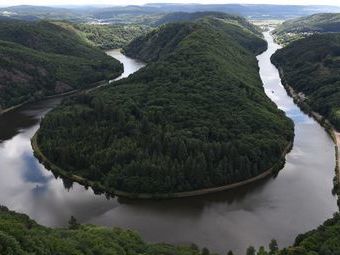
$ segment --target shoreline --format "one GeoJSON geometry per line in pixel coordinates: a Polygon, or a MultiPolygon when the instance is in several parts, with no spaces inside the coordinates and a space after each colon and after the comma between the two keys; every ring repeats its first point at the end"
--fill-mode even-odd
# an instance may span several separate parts
{"type": "MultiPolygon", "coordinates": [[[[89,90],[89,92],[93,90],[109,83],[109,80],[100,80],[102,81],[98,81],[91,84],[85,88],[81,89],[76,89],[65,92],[47,96],[43,96],[43,97],[36,100],[30,101],[32,100],[27,100],[21,103],[2,110],[0,108],[0,115],[13,111],[27,104],[31,103],[35,103],[46,100],[55,98],[67,96],[75,94],[79,92],[84,92],[82,91],[88,92],[89,90]]],[[[121,74],[117,76],[118,78],[121,74]]]]}
{"type": "Polygon", "coordinates": [[[111,196],[115,196],[133,199],[162,199],[181,198],[197,196],[209,194],[232,189],[252,183],[260,180],[265,178],[278,172],[283,168],[285,161],[285,156],[289,153],[293,146],[293,142],[289,142],[282,154],[280,158],[271,168],[256,176],[246,180],[222,186],[215,187],[189,191],[169,193],[133,193],[122,191],[116,190],[112,191],[108,191],[105,187],[101,185],[97,182],[89,180],[80,176],[68,173],[68,172],[51,162],[49,160],[42,152],[39,147],[37,143],[37,137],[39,130],[39,128],[32,138],[31,143],[34,155],[45,167],[45,168],[62,177],[78,183],[86,187],[91,187],[95,192],[97,191],[108,194],[111,196]]]}
{"type": "MultiPolygon", "coordinates": [[[[288,95],[293,98],[294,101],[299,107],[302,111],[307,113],[307,114],[315,119],[325,130],[333,141],[335,150],[335,174],[333,182],[334,184],[334,190],[339,198],[340,196],[340,134],[329,121],[329,120],[320,114],[312,110],[310,106],[304,101],[304,97],[294,90],[287,82],[284,75],[282,68],[274,64],[279,72],[282,83],[288,95]]],[[[339,207],[340,205],[340,197],[339,200],[339,207]]]]}

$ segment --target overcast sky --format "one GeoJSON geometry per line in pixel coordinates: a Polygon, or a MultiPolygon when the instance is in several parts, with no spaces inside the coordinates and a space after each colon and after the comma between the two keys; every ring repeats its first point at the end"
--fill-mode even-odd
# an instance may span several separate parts
{"type": "Polygon", "coordinates": [[[115,5],[124,5],[135,4],[139,5],[152,2],[175,3],[193,3],[210,4],[233,3],[253,3],[276,4],[288,4],[325,5],[336,5],[340,6],[340,0],[152,0],[154,1],[146,0],[127,0],[123,1],[117,0],[76,0],[72,1],[68,0],[0,0],[0,6],[10,6],[23,4],[32,5],[92,5],[96,4],[115,5]]]}

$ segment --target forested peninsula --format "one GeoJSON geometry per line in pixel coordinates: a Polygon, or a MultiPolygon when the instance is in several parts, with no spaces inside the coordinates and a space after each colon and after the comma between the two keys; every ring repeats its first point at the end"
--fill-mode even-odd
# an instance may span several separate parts
{"type": "Polygon", "coordinates": [[[327,33],[325,34],[316,34],[304,39],[299,40],[291,43],[286,47],[276,52],[272,57],[272,61],[281,71],[283,82],[292,87],[300,96],[308,110],[314,111],[320,114],[330,121],[333,126],[340,131],[340,40],[340,33],[327,33]]]}
{"type": "Polygon", "coordinates": [[[108,56],[100,50],[92,46],[85,40],[76,33],[48,21],[28,22],[12,20],[0,20],[0,113],[3,110],[28,101],[33,101],[48,96],[68,92],[76,89],[85,88],[98,81],[107,80],[117,77],[123,70],[123,66],[116,60],[108,56]]]}
{"type": "Polygon", "coordinates": [[[239,22],[240,18],[234,19],[227,15],[223,17],[206,17],[193,22],[176,23],[165,25],[133,41],[124,51],[128,55],[146,61],[148,65],[128,78],[90,93],[85,93],[64,101],[61,105],[52,111],[42,120],[41,127],[36,136],[36,141],[40,151],[48,159],[47,166],[52,163],[64,170],[58,174],[85,179],[108,192],[122,191],[132,194],[148,193],[154,196],[221,186],[246,180],[259,175],[269,170],[275,171],[281,169],[285,154],[293,141],[293,122],[266,96],[259,76],[256,55],[266,49],[266,44],[258,31],[243,19],[239,22]]]}

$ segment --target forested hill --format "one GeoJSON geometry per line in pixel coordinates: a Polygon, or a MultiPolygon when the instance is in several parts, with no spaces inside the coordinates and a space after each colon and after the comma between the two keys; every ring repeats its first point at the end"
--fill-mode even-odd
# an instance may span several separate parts
{"type": "Polygon", "coordinates": [[[52,23],[47,21],[35,22],[26,22],[9,20],[0,22],[0,110],[22,103],[29,100],[34,100],[47,95],[52,95],[65,92],[79,88],[83,88],[93,83],[102,80],[106,80],[118,76],[122,71],[123,67],[118,61],[108,56],[103,52],[91,46],[84,40],[75,33],[52,23]]]}
{"type": "Polygon", "coordinates": [[[276,52],[272,58],[272,62],[282,70],[284,76],[284,80],[298,92],[302,92],[305,96],[305,102],[312,110],[321,114],[331,121],[336,128],[340,130],[340,41],[340,33],[331,33],[329,34],[318,34],[292,43],[286,47],[276,52]]]}
{"type": "Polygon", "coordinates": [[[221,13],[215,13],[203,12],[190,14],[193,20],[197,20],[200,25],[190,24],[173,23],[163,26],[143,36],[137,38],[124,48],[125,54],[134,58],[140,59],[146,62],[157,60],[163,56],[167,57],[178,45],[185,37],[194,32],[197,26],[204,26],[209,29],[217,31],[221,30],[225,32],[225,29],[227,29],[228,36],[233,38],[236,42],[253,53],[258,54],[266,49],[267,45],[265,41],[261,39],[262,35],[256,26],[252,25],[243,18],[221,13]]]}
{"type": "Polygon", "coordinates": [[[235,15],[225,13],[209,11],[203,11],[199,12],[174,12],[164,15],[163,17],[158,20],[154,22],[154,25],[158,25],[157,26],[169,23],[180,22],[190,21],[193,22],[203,18],[210,17],[219,19],[223,19],[226,22],[230,22],[234,24],[238,24],[244,28],[249,30],[252,32],[261,36],[260,29],[257,27],[248,22],[245,18],[235,15]]]}
{"type": "Polygon", "coordinates": [[[147,26],[143,25],[133,24],[99,24],[77,23],[73,23],[65,21],[54,21],[53,23],[58,25],[77,34],[80,37],[87,41],[92,45],[99,48],[104,50],[121,48],[127,45],[134,39],[151,31],[152,27],[147,26]]]}
{"type": "Polygon", "coordinates": [[[273,167],[276,171],[281,165],[282,156],[293,137],[293,124],[265,94],[259,75],[257,61],[254,53],[265,49],[266,43],[259,37],[238,24],[214,18],[207,18],[193,23],[168,24],[147,36],[150,40],[140,40],[143,45],[134,50],[134,46],[128,47],[127,52],[144,56],[151,61],[147,66],[128,78],[93,93],[80,96],[67,100],[44,118],[37,137],[38,146],[48,158],[70,174],[74,174],[91,180],[109,192],[117,190],[133,193],[151,193],[155,195],[214,187],[237,182],[256,176],[273,167]],[[149,51],[149,43],[155,52],[149,51]]]}
{"type": "Polygon", "coordinates": [[[285,44],[298,39],[304,38],[313,34],[317,33],[340,32],[340,13],[320,13],[308,16],[286,21],[277,28],[273,32],[275,36],[280,43],[285,44]]]}

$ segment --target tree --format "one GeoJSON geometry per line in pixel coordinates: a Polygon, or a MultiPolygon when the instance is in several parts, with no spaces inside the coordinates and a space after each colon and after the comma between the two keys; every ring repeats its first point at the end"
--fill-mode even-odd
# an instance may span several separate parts
{"type": "Polygon", "coordinates": [[[273,238],[269,244],[270,255],[271,254],[275,254],[278,250],[278,244],[276,240],[274,239],[273,238]]]}
{"type": "Polygon", "coordinates": [[[80,224],[79,224],[74,216],[71,216],[70,220],[68,222],[69,226],[69,230],[70,229],[74,230],[79,228],[80,224]]]}
{"type": "Polygon", "coordinates": [[[202,250],[202,255],[210,255],[210,250],[209,252],[208,248],[204,247],[202,250]]]}
{"type": "Polygon", "coordinates": [[[247,255],[255,255],[256,253],[256,251],[254,247],[253,246],[249,246],[246,252],[247,255]]]}
{"type": "Polygon", "coordinates": [[[258,250],[257,255],[268,255],[268,251],[267,253],[265,249],[262,245],[259,249],[259,252],[258,250]]]}
{"type": "Polygon", "coordinates": [[[232,251],[230,249],[227,254],[228,255],[234,255],[232,251]]]}

